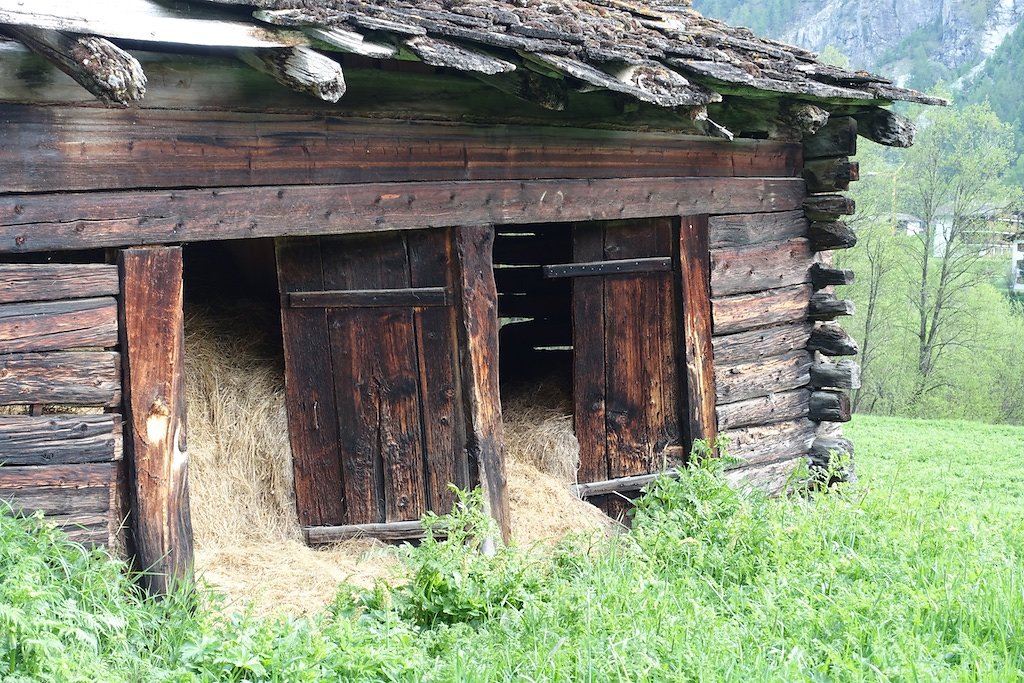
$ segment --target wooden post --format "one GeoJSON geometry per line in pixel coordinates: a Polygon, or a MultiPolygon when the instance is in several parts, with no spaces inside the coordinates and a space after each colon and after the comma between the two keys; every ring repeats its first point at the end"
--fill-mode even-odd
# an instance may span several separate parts
{"type": "Polygon", "coordinates": [[[499,393],[497,291],[493,273],[492,252],[495,231],[492,226],[455,228],[455,241],[458,271],[456,281],[459,290],[458,335],[462,368],[467,431],[467,449],[471,468],[475,470],[483,492],[485,509],[497,522],[504,540],[508,543],[510,536],[509,504],[504,465],[504,444],[499,393]]]}
{"type": "Polygon", "coordinates": [[[684,422],[688,427],[690,440],[703,439],[713,445],[717,432],[715,402],[716,395],[713,364],[709,237],[707,216],[687,216],[681,218],[679,255],[682,308],[681,322],[685,363],[684,383],[680,396],[686,396],[684,422]]]}
{"type": "Polygon", "coordinates": [[[125,401],[132,526],[135,544],[137,569],[143,571],[142,584],[151,594],[166,594],[176,582],[192,580],[193,544],[188,491],[184,374],[182,268],[181,248],[160,247],[148,249],[127,249],[121,254],[122,318],[122,346],[125,357],[125,401]]]}

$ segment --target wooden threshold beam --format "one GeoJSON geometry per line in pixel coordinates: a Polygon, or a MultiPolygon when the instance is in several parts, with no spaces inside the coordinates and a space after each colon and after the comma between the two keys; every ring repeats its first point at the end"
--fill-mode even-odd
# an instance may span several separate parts
{"type": "Polygon", "coordinates": [[[397,542],[423,539],[426,535],[426,530],[419,520],[401,522],[357,524],[329,526],[308,526],[303,528],[303,534],[307,544],[314,545],[339,542],[357,538],[371,538],[383,541],[397,542]]]}
{"type": "Polygon", "coordinates": [[[0,253],[13,253],[269,237],[344,234],[466,225],[513,224],[610,220],[685,215],[763,212],[799,209],[805,196],[805,182],[796,178],[730,178],[662,177],[619,179],[379,183],[348,185],[276,186],[122,192],[56,193],[0,196],[0,253]]]}

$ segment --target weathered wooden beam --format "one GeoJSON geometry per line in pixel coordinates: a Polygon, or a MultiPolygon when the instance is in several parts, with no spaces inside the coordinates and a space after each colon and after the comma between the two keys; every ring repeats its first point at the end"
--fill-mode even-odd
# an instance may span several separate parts
{"type": "Polygon", "coordinates": [[[805,163],[803,175],[810,193],[828,193],[848,190],[850,182],[859,180],[859,164],[845,157],[810,160],[805,163]]]}
{"type": "Polygon", "coordinates": [[[750,294],[716,298],[712,300],[714,335],[732,334],[770,325],[803,321],[807,319],[810,298],[812,291],[811,285],[801,285],[793,287],[787,287],[750,294]]]}
{"type": "Polygon", "coordinates": [[[193,558],[193,542],[189,500],[188,459],[185,418],[182,271],[182,253],[180,248],[125,249],[121,255],[122,287],[122,334],[126,363],[125,411],[131,491],[131,517],[136,553],[136,567],[144,572],[140,577],[145,588],[152,594],[165,594],[177,583],[191,581],[193,558]]]}
{"type": "Polygon", "coordinates": [[[496,521],[504,540],[508,543],[510,536],[509,506],[504,461],[504,439],[499,396],[497,291],[493,273],[492,251],[494,239],[493,226],[455,228],[455,251],[457,262],[457,285],[459,289],[458,336],[461,353],[466,416],[467,446],[471,470],[482,489],[485,509],[496,521]]]}
{"type": "Polygon", "coordinates": [[[642,490],[646,486],[663,477],[675,479],[680,476],[679,470],[672,468],[659,473],[621,477],[603,481],[575,484],[570,486],[570,491],[579,498],[584,499],[616,493],[630,493],[642,490]]]}
{"type": "Polygon", "coordinates": [[[542,267],[543,276],[550,279],[583,277],[590,276],[604,276],[621,274],[663,272],[668,272],[672,270],[672,257],[650,257],[633,259],[620,259],[580,263],[546,265],[542,267]]]}
{"type": "Polygon", "coordinates": [[[10,303],[36,301],[48,301],[77,298],[90,298],[116,295],[119,291],[117,266],[98,264],[0,264],[0,303],[10,303]]]}
{"type": "Polygon", "coordinates": [[[856,206],[853,199],[844,195],[836,194],[809,195],[803,202],[803,207],[807,218],[811,221],[828,222],[838,220],[841,216],[854,214],[856,206]]]}
{"type": "Polygon", "coordinates": [[[802,210],[747,214],[710,216],[709,221],[710,248],[740,247],[772,241],[786,240],[805,236],[808,228],[808,222],[802,210]]]}
{"type": "Polygon", "coordinates": [[[426,534],[426,530],[420,521],[409,521],[405,522],[375,523],[331,526],[312,526],[304,527],[302,532],[308,545],[335,543],[358,538],[366,538],[389,542],[397,542],[417,540],[424,538],[426,534]]]}
{"type": "Polygon", "coordinates": [[[808,416],[810,391],[802,388],[794,390],[776,393],[732,403],[719,405],[716,408],[719,428],[725,430],[792,420],[808,416]]]}
{"type": "Polygon", "coordinates": [[[801,484],[793,480],[793,475],[805,460],[804,454],[790,456],[779,460],[773,460],[727,471],[725,475],[726,479],[733,487],[743,490],[756,490],[761,491],[770,496],[781,496],[786,494],[791,486],[801,484]]]}
{"type": "Polygon", "coordinates": [[[843,360],[835,363],[827,362],[814,363],[810,369],[810,384],[816,388],[833,388],[849,390],[861,388],[860,366],[852,360],[843,360]]]}
{"type": "Polygon", "coordinates": [[[280,84],[293,90],[311,95],[327,102],[337,102],[346,92],[347,87],[340,64],[311,48],[301,47],[265,48],[238,51],[238,55],[241,60],[250,66],[270,76],[280,84]]]}
{"type": "Polygon", "coordinates": [[[98,298],[22,303],[0,304],[0,354],[51,351],[90,347],[111,348],[118,344],[117,303],[113,297],[98,298]]]}
{"type": "Polygon", "coordinates": [[[805,386],[809,381],[809,370],[812,360],[810,354],[803,350],[797,350],[783,355],[733,366],[716,366],[714,373],[716,404],[724,404],[768,395],[805,386]]]}
{"type": "Polygon", "coordinates": [[[99,415],[49,415],[37,417],[27,416],[0,416],[0,466],[72,464],[94,462],[109,462],[120,458],[122,447],[120,415],[107,413],[99,415]]]}
{"type": "Polygon", "coordinates": [[[826,125],[821,128],[813,135],[803,139],[804,156],[807,160],[824,158],[856,156],[857,150],[857,120],[852,117],[831,117],[826,125]]]}
{"type": "MultiPolygon", "coordinates": [[[[329,49],[355,54],[375,59],[387,59],[395,57],[399,50],[393,45],[367,40],[363,35],[351,30],[337,27],[328,28],[308,26],[301,29],[311,38],[323,44],[329,49]]],[[[262,11],[256,11],[253,15],[259,18],[262,11]]]]}
{"type": "Polygon", "coordinates": [[[855,305],[853,301],[837,299],[832,293],[818,291],[812,294],[810,302],[809,317],[811,320],[820,321],[833,320],[838,317],[843,316],[849,316],[855,314],[855,305]]]}
{"type": "Polygon", "coordinates": [[[409,306],[419,307],[446,306],[450,303],[449,292],[443,287],[422,287],[417,288],[361,290],[333,290],[306,292],[291,292],[286,295],[286,305],[295,308],[351,308],[409,306]]]}
{"type": "Polygon", "coordinates": [[[817,423],[804,418],[795,420],[723,431],[723,435],[731,441],[728,450],[729,454],[742,460],[742,467],[779,461],[806,455],[815,436],[817,423]]]}
{"type": "Polygon", "coordinates": [[[816,290],[831,286],[853,284],[855,277],[855,273],[851,270],[837,269],[825,266],[820,263],[814,263],[810,269],[810,276],[812,285],[816,290]]]}
{"type": "Polygon", "coordinates": [[[713,445],[719,429],[714,404],[716,390],[712,342],[712,311],[710,293],[709,228],[707,216],[686,216],[681,219],[679,240],[680,287],[682,307],[680,314],[680,325],[682,333],[684,370],[679,395],[686,398],[684,416],[690,441],[702,439],[713,445]]]}
{"type": "Polygon", "coordinates": [[[809,229],[808,234],[812,247],[816,251],[821,251],[851,248],[857,244],[856,232],[845,223],[838,221],[833,222],[812,222],[809,229]]]}
{"type": "Polygon", "coordinates": [[[808,239],[800,237],[780,242],[769,242],[741,247],[715,249],[711,251],[711,294],[716,297],[751,292],[755,292],[806,283],[809,279],[809,269],[813,261],[813,254],[808,239]]]}
{"type": "MultiPolygon", "coordinates": [[[[4,193],[149,188],[171,188],[444,181],[723,176],[728,177],[786,178],[798,176],[799,145],[765,140],[739,140],[731,144],[705,138],[654,133],[622,133],[578,128],[444,124],[341,117],[336,115],[173,110],[81,108],[0,104],[0,168],[18,168],[18,173],[4,173],[4,193]]],[[[708,212],[736,213],[800,208],[796,206],[762,206],[708,212]]],[[[173,71],[164,78],[179,78],[173,71]]]]}
{"type": "Polygon", "coordinates": [[[482,82],[502,92],[550,111],[565,111],[569,104],[569,89],[564,79],[548,77],[529,69],[523,68],[514,72],[491,76],[477,72],[472,75],[482,82]]]}
{"type": "Polygon", "coordinates": [[[769,357],[782,355],[795,350],[805,348],[814,324],[807,322],[799,323],[782,325],[722,336],[717,336],[712,339],[715,364],[722,367],[750,362],[769,357]]]}
{"type": "Polygon", "coordinates": [[[840,356],[855,355],[860,352],[854,339],[847,334],[843,329],[836,325],[821,325],[813,331],[808,343],[807,349],[811,351],[818,351],[828,356],[840,356]]]}
{"type": "Polygon", "coordinates": [[[852,414],[850,398],[846,393],[839,391],[830,391],[821,390],[812,392],[810,397],[808,418],[815,421],[840,422],[849,422],[852,414]]]}
{"type": "Polygon", "coordinates": [[[141,64],[131,55],[107,40],[96,36],[72,35],[53,30],[11,26],[5,30],[73,79],[88,91],[105,103],[126,106],[142,99],[146,91],[147,80],[141,64]]]}
{"type": "Polygon", "coordinates": [[[73,351],[60,351],[48,353],[28,353],[0,355],[0,405],[58,404],[114,407],[120,404],[121,398],[120,365],[120,354],[113,352],[73,351]]]}
{"type": "Polygon", "coordinates": [[[911,119],[888,109],[874,108],[865,111],[858,112],[855,116],[858,123],[858,132],[863,136],[877,143],[888,146],[906,148],[913,144],[916,134],[916,126],[911,119]]]}
{"type": "Polygon", "coordinates": [[[442,227],[456,223],[478,225],[586,221],[794,208],[803,200],[803,183],[799,179],[751,178],[660,178],[656,179],[620,179],[398,183],[303,187],[252,187],[134,192],[75,193],[38,195],[0,195],[0,253],[99,248],[99,247],[306,235],[322,235],[442,227]]]}
{"type": "Polygon", "coordinates": [[[76,3],[70,6],[65,0],[32,0],[31,4],[20,0],[0,0],[0,24],[23,26],[144,42],[224,48],[239,47],[286,47],[308,43],[303,34],[258,26],[251,23],[224,19],[231,16],[208,8],[201,10],[193,6],[180,10],[165,7],[149,0],[120,0],[115,3],[76,3]]]}

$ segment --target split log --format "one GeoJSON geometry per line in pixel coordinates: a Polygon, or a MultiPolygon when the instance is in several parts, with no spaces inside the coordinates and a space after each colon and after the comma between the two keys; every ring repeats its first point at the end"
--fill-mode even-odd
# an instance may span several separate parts
{"type": "Polygon", "coordinates": [[[808,219],[812,221],[822,221],[827,222],[834,221],[845,215],[854,215],[856,207],[855,200],[844,195],[834,194],[825,194],[821,195],[813,195],[806,198],[803,203],[803,208],[808,219]]]}
{"type": "Polygon", "coordinates": [[[855,156],[857,152],[857,120],[851,117],[831,117],[827,124],[818,130],[814,135],[803,139],[804,159],[812,159],[855,156]]]}
{"type": "Polygon", "coordinates": [[[810,407],[809,399],[812,392],[802,388],[717,406],[716,411],[719,428],[724,430],[756,425],[761,425],[807,417],[810,407]]]}
{"type": "Polygon", "coordinates": [[[116,266],[97,264],[0,264],[0,303],[11,303],[33,301],[50,301],[77,298],[88,298],[117,295],[119,291],[118,275],[116,266]]]}
{"type": "Polygon", "coordinates": [[[712,296],[719,296],[762,291],[809,282],[809,269],[814,260],[809,240],[801,237],[781,242],[770,242],[743,247],[715,249],[711,251],[711,268],[710,279],[712,296]]]}
{"type": "Polygon", "coordinates": [[[458,315],[459,326],[458,335],[463,367],[464,397],[466,412],[467,447],[471,471],[475,474],[483,492],[485,509],[496,521],[506,543],[510,537],[509,503],[504,462],[504,440],[498,384],[498,336],[497,297],[492,258],[494,231],[492,226],[455,228],[455,250],[457,258],[460,309],[458,315]]]}
{"type": "Polygon", "coordinates": [[[851,248],[856,245],[857,241],[856,233],[846,223],[836,221],[834,222],[812,222],[808,234],[812,248],[816,251],[821,251],[851,248]]]}
{"type": "Polygon", "coordinates": [[[714,408],[715,384],[712,339],[713,318],[708,288],[710,266],[708,256],[709,226],[706,217],[682,217],[680,225],[679,241],[680,287],[681,298],[686,304],[682,307],[680,324],[683,343],[684,376],[679,395],[686,397],[684,415],[691,440],[704,439],[710,444],[714,442],[719,428],[714,408]]]}
{"type": "Polygon", "coordinates": [[[913,121],[902,115],[887,109],[879,108],[874,108],[855,114],[858,124],[859,134],[877,143],[888,146],[905,148],[912,146],[916,133],[916,127],[913,121]]]}
{"type": "Polygon", "coordinates": [[[107,462],[120,459],[122,442],[120,416],[113,414],[95,415],[52,415],[36,417],[28,416],[0,416],[0,466],[71,464],[94,462],[107,462]]]}
{"type": "Polygon", "coordinates": [[[0,354],[24,352],[38,352],[91,347],[110,348],[118,344],[117,303],[113,297],[9,304],[0,304],[0,354]]]}
{"type": "Polygon", "coordinates": [[[810,285],[801,285],[762,292],[719,298],[712,300],[714,334],[719,335],[735,333],[774,324],[803,321],[807,318],[812,289],[810,285]]]}
{"type": "Polygon", "coordinates": [[[721,366],[734,365],[774,356],[778,356],[799,349],[805,348],[814,324],[807,322],[795,323],[723,336],[717,336],[712,339],[715,364],[721,366]]]}
{"type": "Polygon", "coordinates": [[[0,356],[0,405],[56,404],[115,407],[121,403],[120,354],[113,352],[58,351],[60,352],[12,354],[0,356]]]}
{"type": "Polygon", "coordinates": [[[815,292],[811,297],[809,312],[809,319],[817,321],[822,321],[833,320],[837,317],[854,315],[855,311],[854,301],[837,299],[833,294],[826,292],[815,292]]]}
{"type": "MultiPolygon", "coordinates": [[[[354,31],[338,28],[304,27],[303,31],[310,37],[324,44],[329,49],[355,54],[374,59],[388,59],[397,55],[398,49],[392,45],[365,40],[365,36],[354,31]]],[[[254,16],[260,20],[262,11],[255,11],[254,16]]]]}
{"type": "Polygon", "coordinates": [[[126,355],[126,380],[125,403],[131,484],[132,514],[137,569],[144,571],[140,578],[151,594],[166,594],[175,583],[192,580],[193,542],[189,502],[188,461],[184,385],[184,352],[182,276],[182,253],[180,248],[127,249],[121,255],[123,301],[122,346],[126,355]]]}
{"type": "Polygon", "coordinates": [[[107,40],[96,36],[83,36],[68,34],[53,30],[10,26],[7,31],[35,52],[64,72],[104,103],[126,106],[142,99],[146,91],[147,80],[141,64],[131,55],[107,40]]]}
{"type": "Polygon", "coordinates": [[[822,192],[826,193],[849,190],[849,183],[859,179],[859,164],[845,157],[811,160],[806,162],[803,172],[803,176],[807,184],[808,192],[813,193],[822,192]]]}
{"type": "Polygon", "coordinates": [[[809,382],[809,370],[812,360],[809,354],[802,349],[779,356],[739,365],[726,367],[716,367],[714,371],[716,404],[724,404],[764,396],[804,386],[809,382]]]}
{"type": "Polygon", "coordinates": [[[337,102],[347,90],[341,66],[336,62],[316,51],[305,47],[269,48],[239,51],[238,55],[241,60],[250,66],[270,76],[279,83],[293,90],[311,95],[327,102],[337,102]]]}
{"type": "Polygon", "coordinates": [[[836,363],[826,362],[814,363],[810,369],[810,384],[816,388],[833,388],[850,390],[861,388],[860,366],[856,362],[849,360],[843,360],[836,363]]]}
{"type": "Polygon", "coordinates": [[[849,396],[845,392],[835,391],[814,391],[810,397],[808,418],[815,421],[838,422],[848,422],[851,418],[851,404],[849,396]]]}
{"type": "Polygon", "coordinates": [[[836,325],[823,325],[816,328],[811,335],[807,347],[808,351],[817,351],[829,356],[840,356],[855,355],[860,352],[854,339],[847,334],[843,329],[836,325]]]}
{"type": "Polygon", "coordinates": [[[714,249],[729,247],[740,247],[770,241],[787,240],[806,236],[808,223],[803,210],[762,213],[713,216],[708,218],[709,225],[710,247],[714,249]]]}
{"type": "Polygon", "coordinates": [[[816,290],[831,286],[853,284],[855,277],[855,273],[851,270],[836,269],[825,266],[819,263],[814,263],[810,269],[810,276],[812,285],[816,290]]]}

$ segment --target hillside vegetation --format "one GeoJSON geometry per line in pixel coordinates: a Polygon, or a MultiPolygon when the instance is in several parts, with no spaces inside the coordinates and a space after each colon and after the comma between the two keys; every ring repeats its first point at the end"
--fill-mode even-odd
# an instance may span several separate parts
{"type": "Polygon", "coordinates": [[[343,587],[333,608],[313,619],[264,619],[221,612],[204,591],[159,602],[141,599],[114,564],[63,543],[56,533],[0,515],[0,679],[7,681],[945,681],[1010,681],[1024,677],[1024,524],[1018,512],[1024,484],[1018,463],[1024,455],[1024,428],[858,417],[848,430],[857,443],[862,483],[840,494],[775,500],[739,495],[724,485],[713,468],[698,468],[678,482],[662,481],[640,503],[633,532],[612,540],[575,539],[549,551],[509,548],[488,559],[474,548],[486,521],[472,503],[450,520],[450,529],[465,529],[447,542],[429,541],[405,554],[408,582],[364,591],[343,587]]]}

